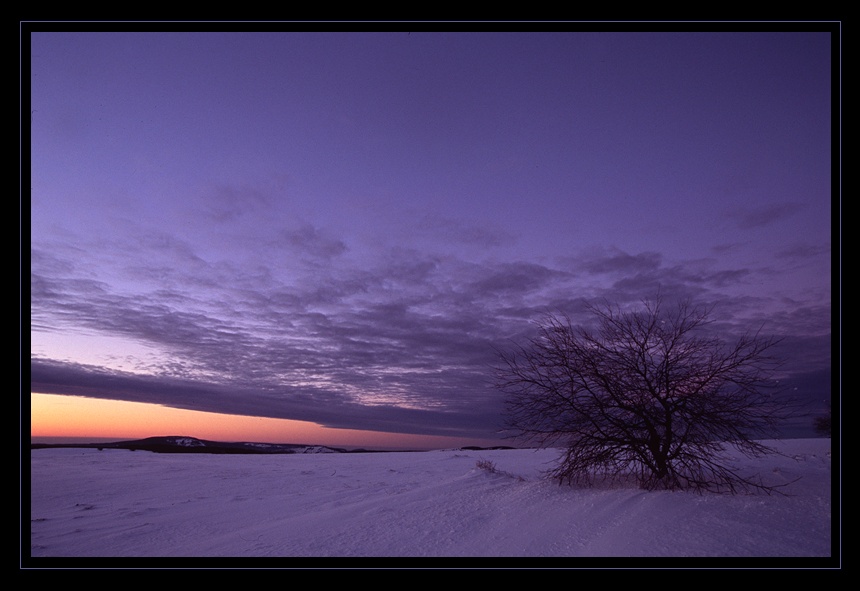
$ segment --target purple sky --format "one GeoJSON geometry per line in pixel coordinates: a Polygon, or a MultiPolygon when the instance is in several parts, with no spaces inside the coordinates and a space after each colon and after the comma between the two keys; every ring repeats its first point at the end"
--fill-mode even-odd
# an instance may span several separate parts
{"type": "Polygon", "coordinates": [[[784,339],[785,383],[821,408],[831,393],[832,120],[834,39],[829,32],[629,33],[33,33],[31,40],[31,391],[83,395],[234,414],[306,420],[332,427],[492,438],[501,427],[502,397],[492,386],[496,349],[523,342],[543,312],[565,312],[578,321],[585,302],[603,298],[625,305],[656,295],[716,305],[717,326],[729,336],[758,328],[784,339]]]}

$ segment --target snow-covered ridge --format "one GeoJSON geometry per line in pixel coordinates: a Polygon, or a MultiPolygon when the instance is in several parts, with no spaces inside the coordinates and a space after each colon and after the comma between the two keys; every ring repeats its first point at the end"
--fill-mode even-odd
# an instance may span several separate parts
{"type": "Polygon", "coordinates": [[[337,450],[323,446],[309,446],[302,448],[297,448],[295,453],[339,453],[337,450]]]}
{"type": "Polygon", "coordinates": [[[179,446],[196,447],[201,447],[206,445],[203,442],[197,439],[190,437],[177,437],[175,438],[169,437],[168,440],[172,440],[174,444],[179,446]]]}

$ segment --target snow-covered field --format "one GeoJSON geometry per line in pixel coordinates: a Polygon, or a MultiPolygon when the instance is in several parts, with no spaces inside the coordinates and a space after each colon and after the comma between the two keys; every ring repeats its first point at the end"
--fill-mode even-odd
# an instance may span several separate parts
{"type": "MultiPolygon", "coordinates": [[[[648,492],[633,488],[570,488],[545,479],[541,474],[559,454],[557,450],[513,450],[284,455],[159,454],[143,451],[79,449],[40,449],[31,451],[30,548],[22,547],[22,562],[38,568],[40,557],[724,557],[830,557],[839,547],[832,539],[831,512],[831,439],[799,439],[771,442],[785,455],[749,460],[737,455],[736,465],[746,473],[759,473],[767,484],[791,483],[785,490],[788,496],[754,493],[735,496],[681,492],[648,492]]],[[[516,560],[498,566],[516,566],[516,560]]],[[[27,525],[25,504],[22,526],[27,525]]]]}

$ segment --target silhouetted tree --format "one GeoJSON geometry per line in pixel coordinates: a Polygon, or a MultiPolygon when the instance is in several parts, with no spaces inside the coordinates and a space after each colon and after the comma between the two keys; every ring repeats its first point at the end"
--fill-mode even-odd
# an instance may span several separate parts
{"type": "Polygon", "coordinates": [[[754,334],[743,336],[735,344],[726,344],[700,330],[709,323],[710,310],[681,303],[673,313],[664,314],[659,300],[638,312],[624,313],[617,306],[589,307],[597,321],[596,331],[573,327],[567,317],[548,316],[539,326],[539,335],[512,353],[502,353],[497,385],[505,393],[510,427],[516,435],[544,447],[564,447],[564,454],[550,475],[568,484],[592,484],[595,479],[622,480],[632,477],[645,489],[686,489],[735,493],[752,488],[773,492],[775,488],[734,471],[723,453],[729,445],[751,458],[775,452],[760,441],[775,436],[778,423],[792,415],[788,405],[773,395],[771,374],[780,363],[769,354],[777,341],[754,334]]]}
{"type": "Polygon", "coordinates": [[[831,436],[831,430],[832,414],[831,403],[828,399],[827,404],[827,408],[826,415],[814,418],[814,427],[817,433],[829,437],[831,436]]]}

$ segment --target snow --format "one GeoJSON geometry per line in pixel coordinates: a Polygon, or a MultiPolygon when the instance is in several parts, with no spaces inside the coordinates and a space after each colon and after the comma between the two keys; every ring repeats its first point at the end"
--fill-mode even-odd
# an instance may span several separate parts
{"type": "Polygon", "coordinates": [[[559,485],[542,474],[559,455],[559,450],[441,450],[421,452],[248,455],[173,454],[103,449],[37,449],[30,452],[30,554],[22,547],[22,560],[38,565],[41,557],[533,557],[831,557],[833,553],[831,515],[831,439],[798,439],[768,442],[783,453],[753,460],[733,454],[735,465],[745,474],[760,474],[766,484],[787,484],[784,495],[759,492],[731,495],[642,490],[632,486],[581,488],[559,485]]]}
{"type": "Polygon", "coordinates": [[[189,447],[200,447],[204,445],[202,442],[194,438],[178,438],[174,441],[177,445],[189,447]]]}

